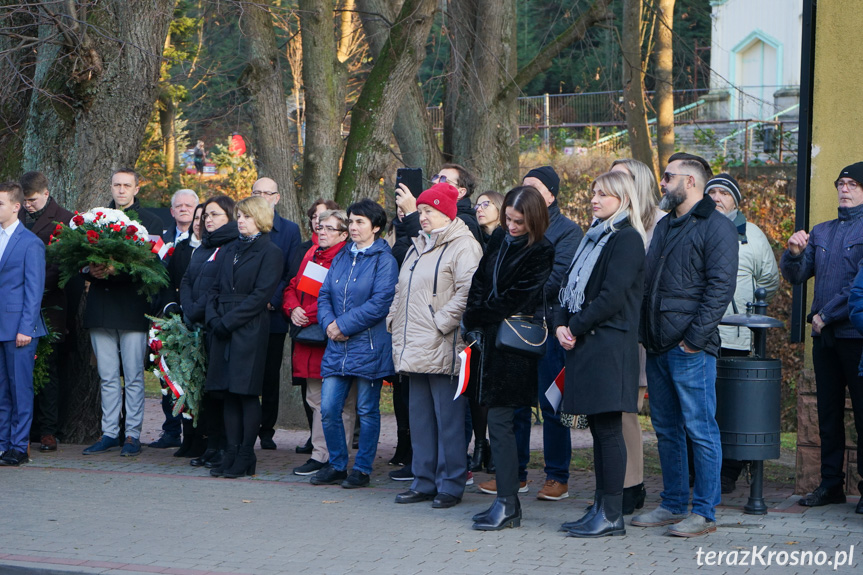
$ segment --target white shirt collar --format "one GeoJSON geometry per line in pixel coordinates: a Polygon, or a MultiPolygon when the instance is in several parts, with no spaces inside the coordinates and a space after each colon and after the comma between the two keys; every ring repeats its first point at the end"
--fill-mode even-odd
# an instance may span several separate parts
{"type": "Polygon", "coordinates": [[[12,234],[20,223],[20,222],[17,218],[13,220],[15,221],[6,228],[2,228],[2,231],[10,238],[12,234]]]}

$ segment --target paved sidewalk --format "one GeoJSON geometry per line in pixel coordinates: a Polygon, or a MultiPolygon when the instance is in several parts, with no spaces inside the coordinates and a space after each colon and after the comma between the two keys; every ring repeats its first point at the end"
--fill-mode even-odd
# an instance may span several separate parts
{"type": "MultiPolygon", "coordinates": [[[[31,463],[18,469],[0,469],[0,575],[23,573],[99,573],[115,575],[140,573],[260,575],[281,574],[339,575],[441,573],[448,574],[559,573],[725,573],[773,572],[785,574],[863,572],[863,517],[854,513],[855,502],[812,509],[800,508],[789,489],[767,484],[765,494],[770,514],[758,517],[740,513],[748,492],[741,486],[718,511],[718,532],[689,540],[663,536],[663,528],[643,529],[627,526],[627,536],[592,540],[569,539],[556,531],[561,522],[579,517],[592,491],[593,475],[577,472],[570,481],[570,498],[558,503],[534,499],[543,478],[539,470],[530,470],[530,493],[522,496],[524,518],[521,528],[488,533],[470,530],[470,516],[490,505],[492,498],[469,487],[462,504],[447,510],[432,510],[429,504],[395,505],[393,497],[410,483],[388,481],[386,461],[393,452],[395,429],[393,417],[386,415],[371,488],[348,491],[337,487],[316,487],[290,472],[308,456],[295,454],[292,447],[305,441],[304,431],[277,431],[278,452],[259,452],[258,476],[239,480],[214,479],[167,451],[145,448],[138,458],[121,458],[118,451],[96,456],[81,456],[82,446],[64,444],[56,454],[33,453],[31,463]],[[698,567],[697,553],[738,551],[738,562],[756,546],[755,566],[698,567]],[[775,556],[771,567],[761,566],[759,556],[767,563],[770,552],[824,552],[812,558],[826,562],[821,566],[777,566],[786,555],[775,556]],[[833,560],[854,545],[852,564],[834,569],[833,560]]],[[[659,477],[647,478],[648,508],[656,505],[661,485],[659,477]]],[[[143,440],[156,438],[159,420],[148,417],[143,440]]],[[[585,437],[574,432],[574,443],[583,444],[585,437]]],[[[477,473],[477,482],[488,477],[477,473]]]]}

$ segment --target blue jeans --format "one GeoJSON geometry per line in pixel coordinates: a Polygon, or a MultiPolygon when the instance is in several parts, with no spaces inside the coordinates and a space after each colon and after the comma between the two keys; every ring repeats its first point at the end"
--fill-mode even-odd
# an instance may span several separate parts
{"type": "MultiPolygon", "coordinates": [[[[546,345],[546,354],[538,361],[538,389],[539,403],[543,419],[543,450],[545,466],[544,471],[547,478],[562,483],[568,483],[572,449],[570,429],[561,424],[559,414],[556,414],[544,394],[565,365],[565,352],[555,337],[549,336],[546,345]]],[[[530,451],[530,408],[517,408],[515,414],[514,425],[519,461],[519,481],[525,481],[527,476],[526,467],[529,461],[530,451]]]]}
{"type": "Polygon", "coordinates": [[[692,441],[696,477],[692,497],[692,512],[711,521],[715,520],[715,508],[721,501],[720,473],[721,467],[721,448],[719,430],[715,417],[716,409],[715,381],[716,377],[716,358],[704,352],[688,353],[678,346],[662,354],[647,353],[646,370],[652,423],[656,433],[663,479],[662,507],[676,514],[687,513],[689,501],[689,478],[686,437],[692,441]]]}
{"type": "Polygon", "coordinates": [[[329,455],[329,462],[337,471],[345,471],[348,464],[347,441],[342,416],[345,400],[352,385],[357,385],[357,413],[360,423],[359,445],[355,458],[354,469],[366,474],[371,474],[380,434],[380,413],[379,409],[382,380],[371,380],[363,378],[346,376],[332,376],[323,378],[321,393],[321,413],[322,425],[329,455]]]}

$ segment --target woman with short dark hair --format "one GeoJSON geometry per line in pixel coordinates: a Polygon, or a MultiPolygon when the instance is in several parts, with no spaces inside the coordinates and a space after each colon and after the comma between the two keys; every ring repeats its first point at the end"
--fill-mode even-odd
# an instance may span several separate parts
{"type": "Polygon", "coordinates": [[[399,268],[387,242],[379,237],[388,220],[383,208],[369,199],[364,199],[348,207],[349,231],[352,242],[335,257],[320,289],[318,300],[318,319],[328,338],[320,370],[322,378],[321,407],[322,423],[330,460],[328,465],[318,471],[309,481],[316,485],[340,484],[347,489],[368,486],[380,433],[380,393],[382,378],[393,373],[391,336],[386,329],[385,320],[394,297],[399,268]],[[345,400],[352,386],[357,386],[357,413],[360,423],[359,446],[350,476],[347,472],[348,454],[342,416],[345,400]]]}
{"type": "MultiPolygon", "coordinates": [[[[218,196],[206,200],[202,205],[201,221],[199,225],[201,245],[193,252],[180,286],[180,302],[182,307],[184,321],[191,326],[204,326],[208,290],[216,281],[224,252],[224,246],[236,240],[239,234],[234,217],[234,200],[227,196],[218,196]]],[[[221,400],[205,390],[202,397],[195,434],[206,437],[206,450],[198,457],[191,459],[190,466],[212,468],[221,466],[225,446],[223,411],[223,404],[221,400]]]]}
{"type": "Polygon", "coordinates": [[[205,391],[222,393],[224,400],[224,413],[227,447],[221,468],[212,468],[211,475],[232,478],[255,474],[256,465],[254,449],[261,420],[261,406],[259,398],[262,391],[265,359],[268,345],[270,320],[267,305],[282,276],[283,256],[280,248],[271,242],[268,233],[273,227],[273,209],[262,197],[250,197],[237,203],[235,210],[239,235],[236,241],[225,247],[217,279],[207,294],[206,321],[209,342],[209,363],[205,391]]]}
{"type": "Polygon", "coordinates": [[[517,450],[513,428],[515,408],[534,406],[538,391],[537,360],[496,347],[495,343],[499,327],[504,320],[516,315],[532,316],[543,301],[543,288],[553,268],[554,246],[543,236],[550,222],[545,202],[537,189],[527,186],[513,188],[506,196],[501,214],[501,223],[507,233],[498,248],[485,254],[472,281],[464,317],[465,341],[469,344],[476,343],[483,349],[482,378],[478,383],[480,403],[489,406],[488,427],[492,453],[496,465],[497,497],[489,509],[474,516],[473,528],[480,530],[498,530],[508,526],[518,527],[521,520],[521,508],[517,495],[519,487],[517,450]]]}

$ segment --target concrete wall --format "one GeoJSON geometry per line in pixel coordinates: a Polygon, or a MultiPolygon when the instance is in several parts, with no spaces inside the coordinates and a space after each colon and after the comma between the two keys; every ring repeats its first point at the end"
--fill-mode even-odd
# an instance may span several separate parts
{"type": "MultiPolygon", "coordinates": [[[[863,160],[863,149],[857,144],[863,129],[863,109],[860,105],[860,89],[855,80],[863,75],[863,42],[847,42],[847,38],[855,37],[863,27],[863,11],[859,10],[859,0],[833,0],[818,3],[815,28],[816,40],[814,71],[811,169],[810,190],[810,229],[817,223],[836,218],[837,210],[837,193],[833,184],[842,167],[863,160]]],[[[820,478],[820,458],[811,357],[811,339],[806,344],[806,368],[800,379],[798,402],[797,490],[802,494],[817,486],[820,478]]],[[[856,494],[859,477],[856,472],[856,439],[850,407],[850,401],[846,401],[846,469],[848,493],[856,494]]],[[[811,283],[808,292],[812,293],[811,283]]]]}

